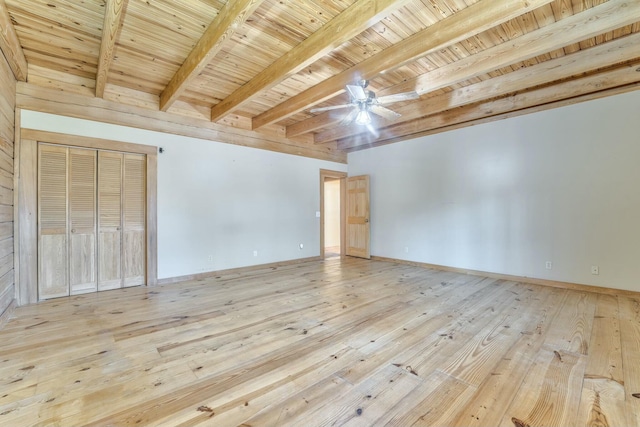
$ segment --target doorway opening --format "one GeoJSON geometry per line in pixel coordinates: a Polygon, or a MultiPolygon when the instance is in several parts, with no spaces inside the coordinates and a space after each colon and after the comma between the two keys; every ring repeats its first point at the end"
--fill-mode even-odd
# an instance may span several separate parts
{"type": "Polygon", "coordinates": [[[321,197],[320,204],[321,243],[320,254],[323,259],[343,257],[345,253],[345,228],[346,208],[345,204],[346,178],[347,174],[343,172],[321,170],[320,179],[320,193],[321,197]]]}
{"type": "Polygon", "coordinates": [[[324,242],[325,258],[339,257],[341,253],[340,230],[340,179],[326,179],[324,183],[324,234],[324,242]]]}

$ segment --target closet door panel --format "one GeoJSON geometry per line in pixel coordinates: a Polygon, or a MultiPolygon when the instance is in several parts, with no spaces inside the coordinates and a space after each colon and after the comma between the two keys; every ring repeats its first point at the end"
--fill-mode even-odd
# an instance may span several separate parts
{"type": "Polygon", "coordinates": [[[67,231],[68,223],[67,200],[67,172],[68,148],[62,147],[39,145],[38,150],[38,253],[38,299],[46,299],[69,295],[68,264],[68,250],[67,231]]]}
{"type": "Polygon", "coordinates": [[[123,218],[123,247],[124,287],[145,284],[146,258],[146,239],[145,222],[146,214],[145,210],[146,202],[146,156],[142,155],[124,154],[124,182],[123,187],[124,195],[123,218]]]}
{"type": "Polygon", "coordinates": [[[110,152],[99,152],[98,200],[99,218],[99,269],[98,290],[104,290],[120,288],[123,284],[122,267],[122,188],[123,154],[110,152]]]}
{"type": "Polygon", "coordinates": [[[122,244],[120,232],[107,232],[101,231],[99,237],[99,249],[100,253],[99,262],[99,282],[98,290],[107,290],[121,288],[123,283],[122,282],[121,251],[122,244]]]}
{"type": "Polygon", "coordinates": [[[124,232],[124,258],[125,278],[124,285],[125,287],[136,286],[145,284],[145,235],[144,231],[139,231],[132,230],[124,232]]]}
{"type": "Polygon", "coordinates": [[[97,151],[84,149],[69,149],[69,209],[70,245],[69,249],[70,257],[69,267],[71,294],[93,292],[97,290],[97,258],[96,225],[97,221],[96,200],[97,151]]]}
{"type": "Polygon", "coordinates": [[[40,239],[40,258],[38,287],[39,299],[46,299],[70,295],[69,294],[67,244],[67,239],[66,234],[41,234],[40,239]]]}

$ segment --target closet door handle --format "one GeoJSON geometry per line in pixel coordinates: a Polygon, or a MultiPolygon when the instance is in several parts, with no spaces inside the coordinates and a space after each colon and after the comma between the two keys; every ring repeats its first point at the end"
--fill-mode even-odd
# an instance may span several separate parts
{"type": "Polygon", "coordinates": [[[77,231],[75,229],[71,229],[71,233],[75,233],[77,231]]]}

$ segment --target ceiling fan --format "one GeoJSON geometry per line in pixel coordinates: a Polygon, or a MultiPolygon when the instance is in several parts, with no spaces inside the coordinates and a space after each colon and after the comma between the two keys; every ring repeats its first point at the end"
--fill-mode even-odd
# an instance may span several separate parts
{"type": "Polygon", "coordinates": [[[309,110],[313,113],[352,107],[352,109],[339,124],[344,125],[348,125],[355,121],[356,124],[370,126],[372,119],[371,113],[377,115],[389,120],[394,120],[402,115],[383,106],[384,105],[402,101],[410,100],[419,98],[418,92],[413,91],[377,97],[374,92],[366,89],[369,83],[369,80],[360,80],[357,85],[346,85],[346,89],[350,96],[350,103],[317,108],[309,110]]]}

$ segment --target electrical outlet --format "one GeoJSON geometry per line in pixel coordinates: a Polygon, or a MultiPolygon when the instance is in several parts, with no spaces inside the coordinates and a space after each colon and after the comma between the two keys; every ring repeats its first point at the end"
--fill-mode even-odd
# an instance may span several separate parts
{"type": "Polygon", "coordinates": [[[299,249],[303,250],[302,249],[304,248],[304,244],[302,243],[299,244],[299,249]]]}
{"type": "Polygon", "coordinates": [[[253,256],[256,257],[258,256],[258,251],[256,250],[253,251],[253,256]]]}
{"type": "Polygon", "coordinates": [[[214,262],[214,258],[213,255],[208,255],[208,261],[209,263],[213,263],[214,262]]]}
{"type": "Polygon", "coordinates": [[[546,269],[551,270],[552,268],[552,262],[550,261],[546,261],[545,266],[546,269]]]}
{"type": "Polygon", "coordinates": [[[405,247],[404,250],[405,253],[408,253],[409,252],[409,248],[407,247],[405,247]]]}
{"type": "Polygon", "coordinates": [[[592,265],[591,268],[591,274],[594,275],[599,275],[599,267],[594,265],[592,265]]]}

